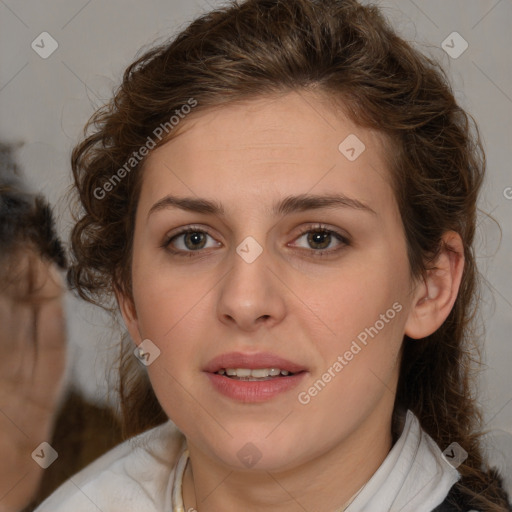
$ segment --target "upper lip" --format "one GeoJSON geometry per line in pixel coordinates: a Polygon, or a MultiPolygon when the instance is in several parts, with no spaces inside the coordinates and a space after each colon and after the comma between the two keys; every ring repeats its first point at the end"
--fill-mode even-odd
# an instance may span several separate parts
{"type": "Polygon", "coordinates": [[[205,366],[204,371],[211,373],[215,373],[222,369],[233,368],[233,369],[242,368],[250,369],[277,368],[281,370],[285,370],[291,373],[296,373],[307,370],[298,364],[285,359],[271,353],[266,352],[251,354],[236,352],[232,352],[219,355],[214,358],[205,366]]]}

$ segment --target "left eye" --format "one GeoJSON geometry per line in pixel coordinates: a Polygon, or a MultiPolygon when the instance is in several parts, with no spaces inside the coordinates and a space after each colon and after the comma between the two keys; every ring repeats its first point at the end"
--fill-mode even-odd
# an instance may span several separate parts
{"type": "Polygon", "coordinates": [[[336,249],[333,250],[328,248],[335,239],[340,243],[337,245],[348,245],[348,240],[337,232],[323,228],[314,228],[303,232],[297,239],[306,238],[306,243],[310,246],[305,248],[314,248],[314,255],[321,255],[324,253],[334,252],[336,249]]]}

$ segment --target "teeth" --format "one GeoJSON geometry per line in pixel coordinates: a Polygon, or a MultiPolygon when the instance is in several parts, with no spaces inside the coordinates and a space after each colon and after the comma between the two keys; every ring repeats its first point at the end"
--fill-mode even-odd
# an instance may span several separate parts
{"type": "Polygon", "coordinates": [[[239,368],[235,369],[231,368],[221,369],[217,373],[221,375],[226,375],[231,377],[246,378],[253,378],[260,379],[271,377],[275,377],[280,375],[285,376],[290,375],[290,372],[276,368],[249,369],[243,368],[239,368]]]}
{"type": "Polygon", "coordinates": [[[243,373],[240,373],[240,370],[237,370],[237,376],[242,377],[246,377],[250,376],[256,378],[264,378],[269,376],[270,372],[270,370],[266,369],[255,369],[251,370],[243,370],[243,373]]]}
{"type": "Polygon", "coordinates": [[[253,371],[249,369],[237,369],[233,371],[235,371],[235,375],[238,377],[248,377],[252,376],[256,377],[260,377],[260,375],[252,375],[253,371]]]}

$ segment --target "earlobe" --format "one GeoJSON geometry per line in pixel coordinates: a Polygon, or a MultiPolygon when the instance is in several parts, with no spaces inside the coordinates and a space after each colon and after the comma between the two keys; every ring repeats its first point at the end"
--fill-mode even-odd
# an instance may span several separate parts
{"type": "Polygon", "coordinates": [[[122,316],[127,329],[133,341],[138,345],[142,341],[142,337],[140,333],[138,318],[134,302],[131,298],[126,296],[126,294],[116,289],[115,293],[116,299],[122,316]]]}
{"type": "Polygon", "coordinates": [[[464,263],[464,249],[462,239],[458,233],[451,231],[443,235],[443,245],[440,253],[433,263],[433,267],[427,271],[422,283],[418,284],[410,312],[405,327],[405,334],[409,337],[415,339],[421,339],[435,332],[444,322],[453,308],[459,289],[462,278],[464,263]]]}

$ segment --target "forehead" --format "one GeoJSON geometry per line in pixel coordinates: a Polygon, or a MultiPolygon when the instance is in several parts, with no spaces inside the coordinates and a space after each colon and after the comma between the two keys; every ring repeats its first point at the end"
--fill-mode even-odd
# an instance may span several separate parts
{"type": "Polygon", "coordinates": [[[154,151],[147,160],[144,170],[141,200],[156,200],[167,193],[208,197],[221,196],[228,202],[245,201],[246,205],[275,200],[285,195],[296,194],[338,192],[384,209],[386,202],[393,201],[386,157],[388,149],[386,139],[382,134],[356,125],[332,102],[305,92],[293,93],[280,96],[265,97],[197,112],[184,119],[176,137],[154,151]]]}

